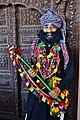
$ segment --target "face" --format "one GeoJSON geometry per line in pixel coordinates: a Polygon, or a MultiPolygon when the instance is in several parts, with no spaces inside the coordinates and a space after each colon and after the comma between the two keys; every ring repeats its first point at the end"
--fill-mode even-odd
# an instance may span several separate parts
{"type": "Polygon", "coordinates": [[[44,26],[43,30],[46,35],[46,39],[48,43],[52,42],[54,38],[53,38],[56,31],[57,31],[57,27],[52,24],[53,23],[48,23],[48,24],[44,26]]]}
{"type": "Polygon", "coordinates": [[[57,27],[52,24],[53,23],[48,23],[48,24],[44,26],[43,31],[49,34],[52,32],[56,32],[57,31],[57,27]]]}

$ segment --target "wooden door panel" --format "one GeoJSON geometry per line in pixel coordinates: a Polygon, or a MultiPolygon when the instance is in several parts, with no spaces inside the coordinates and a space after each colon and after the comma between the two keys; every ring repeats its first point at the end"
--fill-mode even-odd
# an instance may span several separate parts
{"type": "Polygon", "coordinates": [[[14,18],[15,13],[14,15],[14,8],[12,7],[1,7],[0,10],[0,118],[9,119],[10,119],[9,116],[13,116],[13,120],[17,114],[18,116],[18,112],[17,109],[18,111],[17,105],[18,107],[18,99],[17,94],[18,96],[17,87],[16,70],[14,68],[11,61],[10,60],[8,56],[8,48],[7,50],[8,44],[11,45],[15,45],[15,40],[16,42],[15,35],[15,21],[12,20],[16,20],[14,18]]]}
{"type": "MultiPolygon", "coordinates": [[[[28,9],[24,7],[18,7],[17,10],[17,16],[18,30],[18,34],[19,32],[18,37],[18,43],[19,47],[23,49],[24,53],[24,58],[28,61],[30,62],[30,49],[32,41],[36,40],[37,38],[37,34],[39,30],[40,29],[41,29],[40,23],[39,19],[41,14],[40,13],[38,10],[34,9],[28,9]]],[[[22,109],[22,113],[24,113],[25,105],[25,100],[28,90],[27,92],[27,88],[24,83],[25,82],[21,82],[21,93],[22,109]]]]}

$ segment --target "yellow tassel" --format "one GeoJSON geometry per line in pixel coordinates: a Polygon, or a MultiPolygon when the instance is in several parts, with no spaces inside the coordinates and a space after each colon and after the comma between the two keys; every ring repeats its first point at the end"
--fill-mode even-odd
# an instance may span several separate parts
{"type": "Polygon", "coordinates": [[[69,93],[66,89],[65,97],[66,96],[67,97],[69,93]]]}
{"type": "Polygon", "coordinates": [[[62,92],[61,95],[62,99],[66,98],[65,97],[65,96],[62,92]]]}
{"type": "Polygon", "coordinates": [[[41,54],[40,53],[38,57],[45,57],[41,54]]]}
{"type": "Polygon", "coordinates": [[[17,70],[20,72],[21,73],[22,72],[21,68],[17,70]]]}
{"type": "Polygon", "coordinates": [[[40,89],[38,88],[34,89],[39,93],[40,93],[40,89]]]}
{"type": "Polygon", "coordinates": [[[59,112],[59,108],[57,106],[55,109],[55,113],[59,112]]]}
{"type": "Polygon", "coordinates": [[[20,57],[17,53],[16,58],[17,59],[21,58],[20,57]]]}
{"type": "Polygon", "coordinates": [[[41,82],[37,79],[36,82],[39,83],[41,82]]]}
{"type": "Polygon", "coordinates": [[[53,57],[53,53],[50,53],[47,57],[47,58],[51,58],[52,55],[53,57]]]}
{"type": "Polygon", "coordinates": [[[39,61],[36,65],[37,68],[40,68],[40,64],[39,61]]]}
{"type": "Polygon", "coordinates": [[[53,107],[52,110],[52,112],[56,112],[55,113],[59,112],[59,108],[57,107],[53,107]]]}
{"type": "Polygon", "coordinates": [[[28,89],[32,92],[33,92],[34,88],[32,86],[28,89]]]}
{"type": "Polygon", "coordinates": [[[10,55],[10,58],[13,59],[13,55],[10,55]]]}
{"type": "Polygon", "coordinates": [[[13,54],[13,51],[10,51],[10,54],[13,54]]]}
{"type": "Polygon", "coordinates": [[[56,73],[58,69],[56,67],[53,72],[56,73]]]}
{"type": "Polygon", "coordinates": [[[55,78],[57,81],[61,81],[61,78],[55,77],[55,78]]]}

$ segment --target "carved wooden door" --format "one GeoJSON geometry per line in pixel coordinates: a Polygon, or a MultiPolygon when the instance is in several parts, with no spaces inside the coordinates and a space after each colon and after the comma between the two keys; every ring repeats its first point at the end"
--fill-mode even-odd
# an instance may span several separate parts
{"type": "MultiPolygon", "coordinates": [[[[75,0],[50,0],[5,0],[1,0],[0,5],[1,5],[0,10],[0,118],[3,118],[3,120],[9,119],[18,120],[24,120],[25,106],[25,99],[27,95],[27,89],[25,85],[20,79],[20,78],[17,73],[15,68],[13,67],[12,63],[9,59],[7,55],[8,55],[7,46],[8,44],[18,46],[23,49],[25,59],[29,61],[30,59],[30,47],[33,40],[37,39],[37,34],[41,27],[39,19],[42,13],[43,12],[50,7],[55,9],[60,15],[64,17],[66,16],[67,28],[68,34],[68,38],[67,36],[69,47],[74,59],[74,51],[76,54],[77,49],[76,44],[76,29],[74,25],[75,25],[75,0]]],[[[75,103],[74,105],[74,97],[77,101],[77,95],[73,96],[72,94],[71,99],[72,102],[70,107],[68,110],[68,114],[66,118],[66,120],[76,120],[76,111],[75,109],[76,105],[76,100],[75,103]],[[74,111],[75,113],[73,116],[74,111]]],[[[74,84],[76,87],[77,89],[77,85],[75,81],[74,80],[74,84]]],[[[74,92],[76,93],[76,89],[74,92]]],[[[78,78],[74,79],[77,80],[77,79],[78,78]]],[[[76,56],[77,58],[77,53],[76,56]]],[[[75,61],[77,60],[76,58],[75,61]]]]}
{"type": "Polygon", "coordinates": [[[15,26],[15,19],[14,8],[11,6],[8,7],[2,6],[0,8],[0,119],[2,118],[6,119],[6,118],[10,119],[9,118],[17,119],[16,118],[18,115],[18,96],[17,83],[16,72],[13,67],[11,62],[8,57],[8,52],[7,48],[8,44],[12,45],[13,43],[15,46],[16,41],[15,43],[16,38],[15,40],[16,35],[15,26]]]}

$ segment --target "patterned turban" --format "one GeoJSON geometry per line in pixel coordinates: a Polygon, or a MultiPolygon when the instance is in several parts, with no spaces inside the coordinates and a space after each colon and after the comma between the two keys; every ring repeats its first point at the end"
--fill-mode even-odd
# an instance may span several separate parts
{"type": "Polygon", "coordinates": [[[60,28],[62,24],[62,21],[58,15],[48,10],[40,19],[42,25],[44,26],[49,23],[51,23],[57,27],[60,28]]]}

